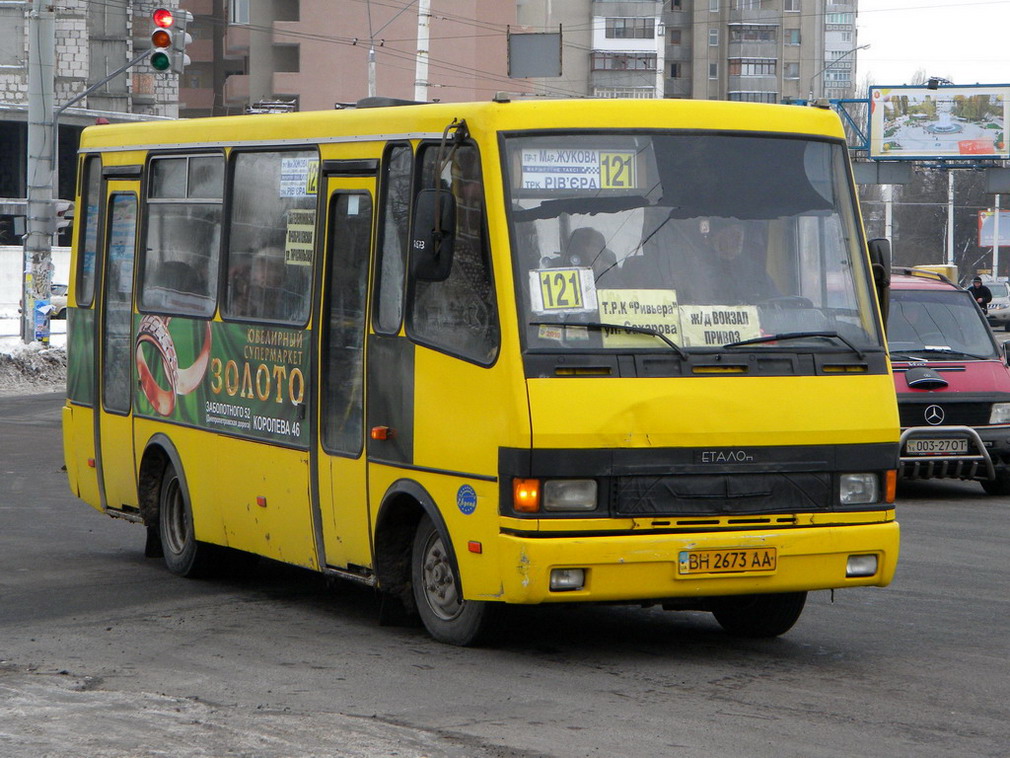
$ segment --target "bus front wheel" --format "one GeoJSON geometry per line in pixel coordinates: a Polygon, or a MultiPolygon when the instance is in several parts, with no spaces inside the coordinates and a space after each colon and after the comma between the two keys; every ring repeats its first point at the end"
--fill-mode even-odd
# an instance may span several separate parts
{"type": "Polygon", "coordinates": [[[720,598],[712,609],[713,615],[722,628],[730,635],[751,638],[771,638],[785,633],[796,623],[803,609],[807,592],[794,592],[793,593],[765,594],[720,598]]]}
{"type": "Polygon", "coordinates": [[[191,506],[182,480],[173,465],[169,464],[163,473],[159,502],[159,533],[164,562],[171,573],[181,576],[195,578],[206,575],[210,568],[211,556],[211,545],[196,541],[191,506]]]}
{"type": "Polygon", "coordinates": [[[453,555],[447,549],[442,534],[427,514],[420,521],[413,541],[411,567],[412,590],[418,613],[425,627],[434,639],[445,643],[463,646],[473,645],[483,639],[492,611],[489,603],[463,599],[453,555]]]}

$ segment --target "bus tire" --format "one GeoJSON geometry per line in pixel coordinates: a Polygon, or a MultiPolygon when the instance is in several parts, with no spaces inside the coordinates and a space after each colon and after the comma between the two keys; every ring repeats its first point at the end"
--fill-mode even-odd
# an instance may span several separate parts
{"type": "Polygon", "coordinates": [[[159,501],[159,533],[164,562],[170,572],[183,577],[194,578],[205,576],[210,572],[212,546],[196,540],[191,507],[184,483],[173,465],[169,463],[166,467],[161,482],[159,501]]]}
{"type": "Polygon", "coordinates": [[[718,600],[711,612],[724,631],[733,636],[751,638],[771,638],[783,634],[793,627],[803,610],[807,592],[799,592],[728,597],[718,600]]]}
{"type": "Polygon", "coordinates": [[[465,600],[461,597],[458,571],[451,553],[446,549],[443,535],[428,515],[424,515],[419,522],[412,547],[411,568],[412,590],[418,613],[426,629],[433,638],[444,643],[462,646],[474,645],[484,639],[492,609],[488,602],[465,600]]]}

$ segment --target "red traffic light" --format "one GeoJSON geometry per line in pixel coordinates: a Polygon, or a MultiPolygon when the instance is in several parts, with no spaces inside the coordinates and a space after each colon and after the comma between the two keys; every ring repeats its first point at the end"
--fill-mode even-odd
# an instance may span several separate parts
{"type": "Polygon", "coordinates": [[[172,26],[174,19],[172,11],[164,8],[158,8],[152,12],[152,20],[155,26],[165,29],[172,26]]]}

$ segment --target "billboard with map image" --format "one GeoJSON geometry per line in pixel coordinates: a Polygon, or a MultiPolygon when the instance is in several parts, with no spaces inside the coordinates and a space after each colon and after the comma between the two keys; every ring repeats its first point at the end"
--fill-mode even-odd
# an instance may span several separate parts
{"type": "Polygon", "coordinates": [[[944,86],[934,89],[923,87],[871,87],[869,91],[869,113],[870,157],[877,159],[924,159],[947,158],[970,159],[1005,159],[1010,157],[1005,129],[1010,119],[1010,85],[977,85],[973,86],[944,86]]]}

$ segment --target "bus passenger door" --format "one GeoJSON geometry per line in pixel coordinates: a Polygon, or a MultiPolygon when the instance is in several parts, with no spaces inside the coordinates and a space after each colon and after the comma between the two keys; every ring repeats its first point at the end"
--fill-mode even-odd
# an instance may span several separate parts
{"type": "Polygon", "coordinates": [[[100,253],[103,257],[101,300],[96,343],[100,346],[98,370],[100,409],[98,427],[98,443],[106,506],[116,509],[137,507],[138,503],[132,433],[133,345],[132,335],[134,255],[137,224],[137,193],[123,190],[131,185],[110,181],[106,229],[101,241],[100,253]]]}
{"type": "Polygon", "coordinates": [[[364,372],[367,287],[372,228],[374,179],[344,177],[339,180],[341,189],[333,190],[335,179],[330,180],[326,264],[322,314],[320,320],[320,382],[319,423],[321,451],[317,468],[322,540],[326,565],[343,568],[371,566],[369,512],[367,498],[366,457],[364,453],[364,372]]]}

